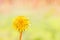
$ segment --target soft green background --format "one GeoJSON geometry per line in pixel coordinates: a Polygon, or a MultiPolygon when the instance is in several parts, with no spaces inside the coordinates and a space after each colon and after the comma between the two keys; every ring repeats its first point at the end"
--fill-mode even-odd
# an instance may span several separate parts
{"type": "Polygon", "coordinates": [[[55,9],[53,7],[49,7],[49,8],[46,7],[46,8],[42,8],[41,10],[24,10],[24,9],[21,9],[20,10],[15,8],[15,9],[13,7],[12,10],[9,13],[8,15],[3,15],[2,13],[0,17],[1,20],[0,20],[0,39],[2,39],[3,38],[3,40],[19,40],[19,32],[17,30],[15,30],[12,25],[12,20],[13,20],[13,18],[15,18],[16,16],[27,16],[29,19],[30,20],[30,24],[31,24],[27,30],[23,32],[23,37],[22,37],[22,40],[60,40],[59,36],[60,37],[59,35],[60,35],[60,18],[56,18],[56,17],[51,16],[52,14],[55,13],[55,9]],[[49,14],[47,15],[47,14],[49,14]],[[14,10],[13,9],[14,9],[14,10]],[[46,10],[45,10],[46,9],[46,10]],[[46,16],[45,15],[46,15],[46,16]],[[49,15],[49,16],[48,15],[49,15]]]}

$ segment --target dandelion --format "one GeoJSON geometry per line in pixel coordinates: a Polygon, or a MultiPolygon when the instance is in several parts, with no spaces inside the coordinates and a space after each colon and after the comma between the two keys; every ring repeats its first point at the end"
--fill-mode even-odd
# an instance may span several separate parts
{"type": "Polygon", "coordinates": [[[16,29],[20,32],[20,40],[22,40],[22,32],[26,30],[27,27],[28,29],[29,23],[29,19],[27,17],[23,16],[19,16],[15,18],[13,24],[16,29]]]}

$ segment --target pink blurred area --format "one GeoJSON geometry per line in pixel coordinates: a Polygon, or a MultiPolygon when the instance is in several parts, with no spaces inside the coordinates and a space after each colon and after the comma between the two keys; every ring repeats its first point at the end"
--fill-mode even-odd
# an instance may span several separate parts
{"type": "Polygon", "coordinates": [[[30,10],[31,9],[37,10],[35,9],[41,9],[39,8],[44,7],[50,5],[60,5],[60,0],[0,0],[0,12],[4,13],[8,13],[11,9],[12,10],[13,7],[20,8],[21,8],[25,9],[23,8],[28,9],[30,10]]]}
{"type": "Polygon", "coordinates": [[[0,4],[7,4],[11,5],[9,4],[14,5],[16,3],[18,3],[24,5],[28,5],[26,6],[32,5],[32,7],[40,5],[42,2],[42,4],[45,3],[45,5],[48,4],[55,3],[53,2],[59,3],[60,1],[60,0],[0,0],[0,4]]]}

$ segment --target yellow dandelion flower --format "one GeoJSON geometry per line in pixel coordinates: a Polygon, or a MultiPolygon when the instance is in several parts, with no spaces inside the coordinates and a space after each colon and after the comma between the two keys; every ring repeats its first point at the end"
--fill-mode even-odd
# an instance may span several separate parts
{"type": "Polygon", "coordinates": [[[21,32],[23,32],[27,27],[28,29],[29,23],[29,21],[27,17],[23,16],[20,16],[16,17],[13,24],[16,29],[21,32]]]}
{"type": "Polygon", "coordinates": [[[20,40],[22,40],[21,37],[22,37],[22,33],[27,27],[28,29],[29,23],[29,19],[27,17],[23,16],[19,16],[15,18],[13,24],[16,29],[20,32],[20,40]]]}

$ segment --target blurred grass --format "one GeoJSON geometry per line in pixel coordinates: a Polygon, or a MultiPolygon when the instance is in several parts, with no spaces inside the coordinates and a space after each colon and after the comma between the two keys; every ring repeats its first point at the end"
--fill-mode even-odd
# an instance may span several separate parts
{"type": "MultiPolygon", "coordinates": [[[[23,38],[22,38],[23,40],[60,40],[60,38],[59,38],[60,36],[59,35],[60,35],[60,18],[55,18],[51,16],[57,11],[54,8],[51,8],[50,10],[48,10],[48,12],[45,12],[46,14],[44,14],[44,16],[42,15],[44,17],[40,18],[41,16],[39,15],[39,13],[36,12],[36,14],[33,14],[34,12],[26,12],[24,13],[24,12],[20,12],[18,10],[16,10],[9,15],[8,18],[3,17],[3,19],[0,20],[3,21],[4,25],[3,24],[0,24],[0,26],[3,26],[4,28],[1,28],[1,29],[4,29],[5,32],[8,30],[10,32],[11,35],[11,38],[8,38],[12,40],[19,40],[19,32],[15,30],[14,28],[12,28],[12,19],[17,16],[19,15],[23,15],[26,16],[30,18],[30,21],[31,21],[31,26],[29,26],[28,30],[25,31],[25,32],[23,32],[23,38]],[[28,13],[30,13],[28,14],[28,13]],[[5,28],[7,28],[5,29],[5,28]],[[57,34],[57,33],[59,33],[57,34]],[[15,14],[14,14],[15,13],[15,14]],[[17,13],[18,13],[18,14],[17,13]]],[[[6,35],[6,34],[2,34],[2,35],[6,35]]],[[[2,32],[1,33],[2,33],[2,32]]],[[[0,34],[1,35],[1,34],[0,34]]]]}

